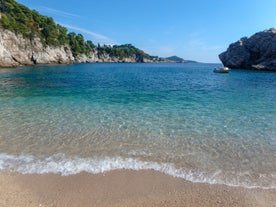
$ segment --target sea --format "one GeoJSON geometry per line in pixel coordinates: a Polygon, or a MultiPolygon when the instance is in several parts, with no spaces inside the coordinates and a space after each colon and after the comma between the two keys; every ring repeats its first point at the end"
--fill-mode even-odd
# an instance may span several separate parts
{"type": "Polygon", "coordinates": [[[81,172],[100,173],[117,169],[126,169],[137,170],[148,169],[158,171],[193,182],[220,184],[250,188],[276,188],[276,73],[260,71],[232,70],[227,74],[214,73],[212,69],[220,64],[184,63],[89,63],[83,64],[36,66],[24,66],[12,69],[0,69],[0,172],[35,173],[56,173],[64,176],[81,172]]]}

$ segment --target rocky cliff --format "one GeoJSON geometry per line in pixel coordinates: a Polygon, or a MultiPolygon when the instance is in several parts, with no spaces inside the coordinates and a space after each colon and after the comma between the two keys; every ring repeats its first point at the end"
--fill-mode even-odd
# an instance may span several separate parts
{"type": "Polygon", "coordinates": [[[272,28],[261,32],[255,34],[249,38],[245,37],[236,42],[231,44],[226,51],[220,54],[219,57],[223,64],[229,68],[252,69],[272,70],[276,70],[276,28],[272,28]]]}
{"type": "Polygon", "coordinates": [[[39,14],[37,11],[30,9],[14,0],[8,0],[2,1],[0,0],[0,67],[14,67],[20,65],[47,64],[59,64],[90,62],[153,62],[168,61],[164,59],[152,56],[137,48],[130,44],[116,45],[94,45],[91,40],[85,40],[82,34],[77,34],[73,32],[68,33],[68,29],[54,22],[53,18],[39,14]]]}
{"type": "Polygon", "coordinates": [[[5,30],[1,28],[0,31],[0,67],[14,67],[20,65],[44,64],[57,63],[62,63],[64,64],[74,62],[74,58],[68,46],[54,47],[56,46],[44,46],[41,42],[39,38],[35,38],[31,40],[25,38],[21,35],[17,35],[9,30],[5,30]]]}
{"type": "Polygon", "coordinates": [[[158,62],[162,61],[165,62],[165,60],[161,60],[160,58],[153,59],[155,58],[150,59],[137,57],[137,55],[133,55],[128,57],[120,57],[122,58],[112,55],[111,55],[105,52],[100,52],[96,49],[93,49],[95,50],[91,52],[87,55],[83,54],[78,55],[74,60],[75,63],[81,63],[104,62],[123,62],[127,63],[144,62],[158,62]]]}
{"type": "Polygon", "coordinates": [[[66,64],[71,63],[94,62],[150,62],[161,61],[158,59],[149,59],[143,58],[133,55],[128,57],[120,58],[109,54],[105,52],[99,52],[96,48],[87,55],[81,54],[75,57],[73,55],[71,49],[69,45],[59,46],[55,46],[43,45],[41,40],[37,37],[32,39],[32,40],[24,38],[22,35],[18,34],[18,35],[11,31],[0,28],[0,67],[15,67],[21,65],[48,64],[66,64]]]}

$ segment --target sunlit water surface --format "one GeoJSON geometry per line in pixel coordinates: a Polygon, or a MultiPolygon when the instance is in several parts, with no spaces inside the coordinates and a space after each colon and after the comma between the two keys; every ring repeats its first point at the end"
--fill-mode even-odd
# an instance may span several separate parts
{"type": "Polygon", "coordinates": [[[233,70],[228,74],[213,73],[214,64],[81,64],[77,65],[22,67],[14,69],[4,69],[0,71],[0,171],[15,171],[23,173],[44,173],[51,172],[64,174],[72,174],[84,171],[96,173],[114,169],[153,169],[195,182],[220,183],[248,187],[276,188],[276,73],[239,70],[233,70]]]}

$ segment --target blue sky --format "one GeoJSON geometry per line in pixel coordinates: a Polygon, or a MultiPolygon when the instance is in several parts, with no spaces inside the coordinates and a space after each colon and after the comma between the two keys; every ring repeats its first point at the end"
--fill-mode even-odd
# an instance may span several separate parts
{"type": "Polygon", "coordinates": [[[236,41],[245,36],[250,36],[257,32],[274,27],[276,27],[276,0],[164,0],[83,0],[79,1],[71,0],[18,0],[18,2],[38,11],[42,14],[53,17],[56,22],[68,28],[68,30],[83,34],[86,39],[92,40],[95,44],[99,43],[104,44],[123,44],[130,43],[139,48],[152,55],[157,55],[161,57],[176,55],[186,59],[195,60],[203,62],[220,62],[217,55],[226,50],[229,44],[236,41]]]}

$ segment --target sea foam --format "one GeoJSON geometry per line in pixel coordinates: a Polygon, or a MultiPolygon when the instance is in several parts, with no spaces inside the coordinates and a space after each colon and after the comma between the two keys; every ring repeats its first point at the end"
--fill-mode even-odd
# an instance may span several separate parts
{"type": "Polygon", "coordinates": [[[260,188],[267,189],[276,188],[276,185],[266,186],[261,186],[244,182],[237,178],[237,180],[227,181],[221,179],[221,171],[216,172],[211,175],[206,173],[193,171],[194,170],[180,169],[176,168],[174,164],[168,163],[162,163],[142,161],[137,159],[129,158],[116,157],[94,158],[66,157],[68,156],[60,153],[46,157],[42,156],[35,156],[28,154],[15,155],[3,153],[0,153],[0,171],[5,172],[16,172],[24,174],[37,174],[54,173],[63,175],[63,176],[75,174],[82,172],[86,172],[96,174],[118,169],[137,170],[154,170],[176,177],[185,179],[185,180],[197,183],[222,184],[233,186],[249,188],[260,188]]]}

